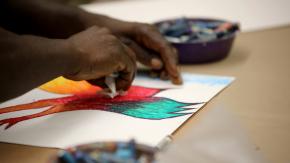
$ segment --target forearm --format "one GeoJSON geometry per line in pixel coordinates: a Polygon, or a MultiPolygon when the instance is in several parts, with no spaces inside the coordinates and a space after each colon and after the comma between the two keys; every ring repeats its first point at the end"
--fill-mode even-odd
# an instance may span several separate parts
{"type": "Polygon", "coordinates": [[[21,34],[34,34],[42,36],[53,38],[66,38],[87,28],[93,25],[110,28],[114,33],[114,29],[118,30],[122,30],[124,25],[120,20],[113,19],[106,16],[95,14],[89,13],[80,8],[76,6],[69,5],[58,0],[50,1],[52,0],[7,0],[1,3],[2,16],[3,18],[1,23],[3,27],[11,31],[21,34]]]}
{"type": "Polygon", "coordinates": [[[81,31],[85,28],[79,18],[78,19],[79,12],[77,7],[66,5],[62,3],[56,1],[44,0],[5,0],[0,6],[1,10],[1,25],[8,30],[20,34],[34,34],[47,37],[54,38],[65,38],[77,32],[81,31]]]}
{"type": "Polygon", "coordinates": [[[69,54],[65,54],[69,51],[69,46],[67,46],[65,41],[61,40],[53,39],[49,39],[41,37],[37,37],[28,35],[18,35],[4,30],[0,27],[0,72],[1,76],[0,87],[0,102],[8,99],[22,94],[54,78],[65,74],[68,70],[68,67],[72,65],[69,54]]]}

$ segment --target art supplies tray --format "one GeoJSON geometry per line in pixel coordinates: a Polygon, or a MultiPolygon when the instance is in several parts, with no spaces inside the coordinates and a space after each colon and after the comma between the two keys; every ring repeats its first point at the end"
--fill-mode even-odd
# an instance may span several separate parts
{"type": "Polygon", "coordinates": [[[183,64],[200,63],[209,62],[219,60],[225,58],[229,53],[236,35],[237,31],[239,31],[239,25],[236,23],[232,23],[227,21],[214,19],[185,18],[180,18],[178,19],[174,19],[161,21],[156,23],[155,24],[159,30],[172,45],[178,50],[179,54],[179,63],[183,64]]]}
{"type": "Polygon", "coordinates": [[[100,142],[72,147],[65,150],[60,150],[56,155],[52,156],[48,163],[136,163],[151,163],[155,160],[154,156],[157,149],[144,145],[138,144],[133,140],[126,142],[100,142]]]}

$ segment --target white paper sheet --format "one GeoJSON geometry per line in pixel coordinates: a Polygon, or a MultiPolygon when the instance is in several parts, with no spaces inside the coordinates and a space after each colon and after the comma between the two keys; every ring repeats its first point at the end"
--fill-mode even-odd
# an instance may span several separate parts
{"type": "Polygon", "coordinates": [[[203,17],[225,19],[232,21],[240,22],[241,24],[242,31],[250,31],[263,29],[285,25],[290,25],[290,0],[217,0],[146,0],[123,0],[121,1],[115,1],[107,3],[94,3],[81,6],[88,11],[107,15],[124,20],[146,22],[151,23],[162,20],[185,16],[190,17],[203,17]]]}
{"type": "MultiPolygon", "coordinates": [[[[7,123],[3,122],[12,122],[10,118],[20,117],[26,115],[31,115],[48,109],[50,106],[42,108],[5,113],[1,114],[1,110],[6,107],[35,102],[42,99],[49,99],[58,98],[72,95],[61,95],[47,92],[37,88],[19,97],[0,104],[0,130],[0,142],[6,142],[23,144],[47,147],[56,147],[63,148],[74,145],[98,141],[119,140],[126,140],[134,138],[139,142],[150,145],[155,146],[166,136],[172,134],[175,130],[198,110],[207,102],[223,89],[231,83],[234,79],[233,77],[207,76],[203,75],[183,74],[184,81],[184,85],[180,86],[171,85],[170,82],[163,81],[142,76],[138,76],[135,80],[133,85],[141,87],[154,88],[161,88],[160,92],[152,97],[159,99],[165,99],[169,102],[173,100],[178,104],[188,104],[186,111],[180,111],[172,112],[169,110],[167,114],[173,117],[162,118],[161,114],[151,115],[151,112],[142,113],[142,116],[147,116],[147,118],[134,117],[136,110],[125,112],[132,115],[117,113],[113,111],[91,110],[93,108],[87,108],[83,110],[78,110],[62,112],[39,117],[22,121],[17,123],[6,129],[7,123]],[[155,119],[151,116],[156,116],[161,119],[155,119]],[[190,105],[194,103],[202,103],[200,104],[190,105]],[[181,113],[191,113],[189,114],[179,114],[181,113]],[[180,116],[174,117],[176,115],[180,116]]],[[[165,105],[174,106],[170,104],[158,103],[154,109],[154,113],[163,109],[165,105]]],[[[135,109],[140,109],[140,104],[134,104],[135,109]]],[[[67,104],[69,109],[69,107],[74,101],[67,104]]],[[[111,108],[117,105],[110,105],[111,108]]],[[[143,104],[148,104],[148,101],[143,104]]]]}

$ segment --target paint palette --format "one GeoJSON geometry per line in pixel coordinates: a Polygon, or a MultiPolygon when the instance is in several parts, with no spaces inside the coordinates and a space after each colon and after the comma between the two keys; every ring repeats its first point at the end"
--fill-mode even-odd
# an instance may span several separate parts
{"type": "Polygon", "coordinates": [[[180,18],[178,19],[174,19],[162,21],[155,23],[155,24],[159,30],[168,41],[178,50],[179,54],[179,62],[182,64],[201,63],[214,61],[222,59],[226,57],[229,53],[236,35],[239,30],[239,24],[227,21],[214,19],[184,18],[180,18]]]}
{"type": "Polygon", "coordinates": [[[136,144],[134,140],[131,140],[127,142],[100,142],[72,147],[65,150],[61,150],[50,159],[48,163],[135,163],[150,163],[154,162],[155,158],[155,154],[157,151],[157,149],[144,145],[136,144]]]}

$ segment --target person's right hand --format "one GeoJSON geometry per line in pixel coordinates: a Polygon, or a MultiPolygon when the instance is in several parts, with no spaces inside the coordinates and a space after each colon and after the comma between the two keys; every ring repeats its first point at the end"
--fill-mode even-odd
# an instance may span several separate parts
{"type": "Polygon", "coordinates": [[[130,86],[132,82],[135,75],[136,67],[136,60],[134,52],[131,50],[105,28],[99,28],[94,26],[82,32],[76,34],[67,39],[68,42],[71,47],[76,53],[71,54],[74,61],[71,65],[68,71],[64,76],[65,77],[72,80],[87,80],[93,83],[105,88],[104,77],[116,72],[120,75],[116,80],[116,86],[117,90],[127,90],[130,86]]]}

